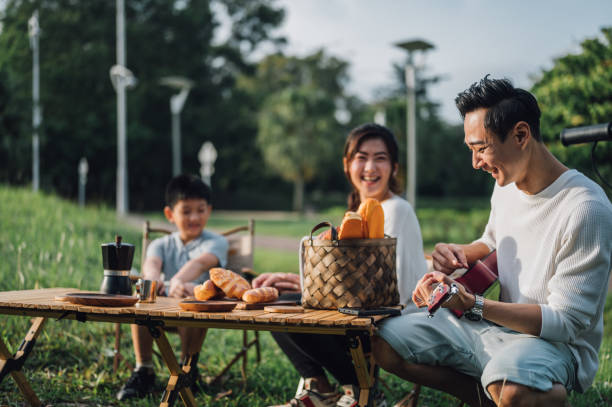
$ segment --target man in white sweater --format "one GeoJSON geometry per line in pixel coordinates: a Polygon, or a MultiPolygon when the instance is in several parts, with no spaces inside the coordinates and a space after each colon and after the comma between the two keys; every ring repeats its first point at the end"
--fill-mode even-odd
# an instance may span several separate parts
{"type": "Polygon", "coordinates": [[[456,103],[464,120],[465,143],[471,151],[473,168],[489,172],[496,181],[488,224],[481,239],[465,245],[441,243],[436,245],[433,255],[434,272],[426,274],[419,282],[413,294],[416,306],[423,307],[438,282],[456,283],[447,276],[456,269],[467,267],[493,250],[497,250],[499,278],[501,292],[499,302],[471,294],[456,282],[458,292],[442,307],[466,311],[460,320],[447,310],[438,311],[432,319],[418,313],[391,319],[384,323],[374,344],[375,359],[383,368],[405,379],[451,393],[470,405],[527,406],[564,406],[570,390],[583,391],[591,385],[598,367],[598,353],[603,333],[603,311],[612,262],[612,205],[601,188],[576,170],[569,170],[548,151],[539,134],[540,111],[536,100],[529,92],[513,87],[509,81],[485,78],[457,96],[456,103]]]}

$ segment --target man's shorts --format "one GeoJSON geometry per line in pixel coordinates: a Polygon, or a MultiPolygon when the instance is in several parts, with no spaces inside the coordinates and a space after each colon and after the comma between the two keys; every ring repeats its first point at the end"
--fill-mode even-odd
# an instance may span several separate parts
{"type": "Polygon", "coordinates": [[[459,319],[446,309],[441,309],[430,319],[424,311],[383,320],[378,334],[397,352],[408,362],[418,364],[445,366],[475,378],[480,378],[483,388],[496,381],[507,381],[523,385],[542,391],[549,391],[554,383],[562,383],[568,391],[575,388],[577,365],[575,358],[566,344],[547,341],[535,336],[521,333],[484,321],[473,322],[463,318],[459,319]]]}

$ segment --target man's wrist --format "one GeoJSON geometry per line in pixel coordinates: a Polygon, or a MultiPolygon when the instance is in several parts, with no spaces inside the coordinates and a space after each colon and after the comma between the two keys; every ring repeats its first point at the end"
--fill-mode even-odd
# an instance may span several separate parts
{"type": "Polygon", "coordinates": [[[472,309],[475,305],[476,301],[476,297],[474,294],[468,293],[468,298],[466,302],[465,301],[463,310],[466,311],[472,309]]]}

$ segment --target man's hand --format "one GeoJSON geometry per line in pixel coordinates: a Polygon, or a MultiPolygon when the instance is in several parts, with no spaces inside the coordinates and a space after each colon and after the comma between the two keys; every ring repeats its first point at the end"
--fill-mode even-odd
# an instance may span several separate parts
{"type": "Polygon", "coordinates": [[[455,270],[461,268],[468,268],[468,261],[464,250],[462,246],[455,244],[437,243],[432,254],[433,269],[448,275],[452,273],[455,270]]]}
{"type": "Polygon", "coordinates": [[[456,309],[463,311],[472,308],[475,302],[475,298],[474,295],[469,293],[461,284],[456,282],[445,274],[441,272],[435,271],[430,273],[426,273],[418,282],[412,295],[412,300],[419,308],[428,306],[429,299],[437,284],[443,283],[448,285],[455,284],[458,289],[458,293],[450,297],[448,301],[444,302],[441,306],[445,308],[456,309]]]}
{"type": "Polygon", "coordinates": [[[189,296],[193,296],[195,284],[189,282],[185,282],[175,276],[170,281],[169,291],[168,295],[171,297],[180,298],[184,298],[189,296]]]}
{"type": "Polygon", "coordinates": [[[301,290],[299,275],[290,273],[264,273],[253,279],[252,284],[253,288],[266,287],[274,287],[278,289],[280,293],[287,292],[300,292],[301,290]]]}

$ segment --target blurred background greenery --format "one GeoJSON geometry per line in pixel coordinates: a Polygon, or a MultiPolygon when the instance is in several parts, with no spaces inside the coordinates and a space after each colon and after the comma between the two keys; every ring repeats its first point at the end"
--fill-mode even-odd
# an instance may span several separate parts
{"type": "MultiPolygon", "coordinates": [[[[400,185],[404,185],[406,110],[403,65],[394,66],[395,83],[381,91],[374,102],[366,103],[348,91],[350,63],[322,49],[302,57],[292,56],[285,40],[276,33],[286,14],[273,0],[168,1],[164,0],[125,0],[129,65],[138,77],[138,86],[128,92],[128,133],[130,210],[135,211],[158,210],[163,204],[163,187],[171,176],[168,140],[170,129],[168,98],[172,91],[159,85],[161,76],[182,75],[195,82],[182,115],[183,169],[198,174],[200,165],[196,154],[205,139],[213,142],[218,152],[212,184],[217,209],[289,209],[322,211],[332,206],[343,205],[348,187],[341,166],[343,139],[351,127],[373,119],[375,112],[384,107],[387,124],[400,140],[400,185]],[[226,13],[232,32],[223,43],[214,42],[214,33],[221,23],[220,9],[226,13]]],[[[27,22],[36,8],[44,24],[40,60],[43,124],[41,130],[41,188],[69,199],[77,199],[77,165],[82,156],[89,160],[87,202],[114,203],[117,150],[115,94],[108,77],[108,68],[115,63],[115,1],[5,0],[0,11],[0,149],[0,182],[24,186],[31,182],[32,144],[31,104],[32,56],[28,43],[27,22]]],[[[580,53],[557,57],[551,67],[534,76],[532,89],[542,106],[542,134],[552,150],[565,163],[592,176],[589,145],[562,148],[557,137],[562,128],[610,121],[612,117],[612,28],[607,27],[596,37],[582,40],[580,53]]],[[[438,106],[428,95],[428,87],[441,79],[422,69],[417,91],[418,196],[424,198],[487,196],[493,186],[487,174],[473,171],[460,126],[447,124],[438,113],[438,106]]],[[[600,143],[597,154],[603,176],[612,179],[611,143],[600,143]]]]}

